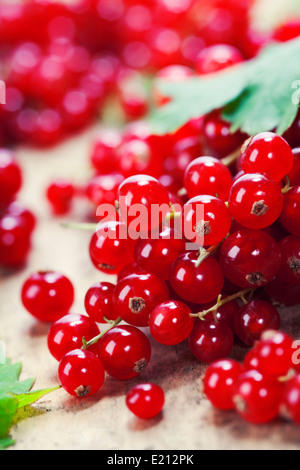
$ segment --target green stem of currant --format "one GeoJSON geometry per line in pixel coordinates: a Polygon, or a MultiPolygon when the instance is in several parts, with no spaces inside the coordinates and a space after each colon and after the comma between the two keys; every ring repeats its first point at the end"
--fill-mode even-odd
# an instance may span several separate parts
{"type": "Polygon", "coordinates": [[[214,254],[223,243],[228,238],[229,234],[222,240],[222,241],[217,244],[213,245],[206,249],[202,247],[200,247],[199,251],[199,255],[195,264],[196,267],[198,267],[201,263],[204,260],[208,257],[214,254]]]}
{"type": "Polygon", "coordinates": [[[225,157],[222,158],[221,161],[225,166],[229,166],[237,160],[241,153],[241,147],[238,147],[237,149],[225,157]]]}
{"type": "Polygon", "coordinates": [[[115,320],[116,321],[111,322],[110,326],[105,330],[100,333],[96,336],[88,341],[86,341],[84,337],[82,340],[83,344],[82,349],[86,349],[92,345],[98,342],[99,339],[103,336],[110,330],[114,327],[118,325],[122,320],[122,318],[120,317],[115,320]]]}
{"type": "Polygon", "coordinates": [[[282,189],[281,192],[282,190],[282,194],[284,194],[291,188],[290,184],[290,180],[287,174],[284,179],[285,179],[285,185],[282,189]]]}
{"type": "Polygon", "coordinates": [[[226,297],[223,300],[221,294],[219,296],[215,305],[214,305],[208,309],[201,312],[195,313],[191,313],[190,316],[192,317],[196,317],[202,319],[208,314],[210,313],[214,313],[216,312],[218,308],[231,301],[240,298],[246,300],[245,297],[247,294],[252,293],[252,295],[255,290],[255,288],[246,288],[242,290],[231,295],[226,297]]]}
{"type": "Polygon", "coordinates": [[[98,224],[94,223],[68,222],[62,222],[61,225],[62,227],[67,228],[77,229],[84,230],[88,230],[95,231],[97,228],[98,224]]]}

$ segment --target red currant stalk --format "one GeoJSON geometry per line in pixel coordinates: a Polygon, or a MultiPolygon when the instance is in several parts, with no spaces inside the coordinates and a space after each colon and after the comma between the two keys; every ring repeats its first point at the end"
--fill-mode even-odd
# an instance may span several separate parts
{"type": "Polygon", "coordinates": [[[82,342],[83,344],[81,349],[85,350],[89,348],[91,346],[97,343],[100,339],[102,337],[110,330],[119,324],[122,320],[122,319],[123,318],[119,317],[115,320],[110,322],[110,326],[108,328],[101,332],[99,334],[92,338],[88,341],[85,340],[85,338],[82,338],[82,342]]]}
{"type": "Polygon", "coordinates": [[[246,295],[249,294],[252,296],[255,290],[254,288],[246,288],[244,289],[239,291],[222,299],[222,295],[221,294],[219,295],[216,303],[211,307],[207,309],[200,312],[195,313],[191,313],[190,316],[193,317],[202,319],[207,315],[210,313],[214,314],[220,307],[231,301],[239,298],[244,300],[246,295]]]}

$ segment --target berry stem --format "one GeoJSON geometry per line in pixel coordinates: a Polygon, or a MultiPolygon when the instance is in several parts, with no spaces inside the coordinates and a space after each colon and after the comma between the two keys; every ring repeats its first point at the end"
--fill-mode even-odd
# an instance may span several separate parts
{"type": "Polygon", "coordinates": [[[218,297],[217,301],[213,306],[206,310],[199,312],[190,314],[191,317],[197,317],[201,319],[202,319],[209,313],[214,313],[218,308],[231,301],[240,298],[245,299],[245,295],[250,294],[248,293],[253,293],[255,289],[251,288],[246,288],[233,294],[223,299],[222,298],[221,293],[218,297]]]}
{"type": "Polygon", "coordinates": [[[88,341],[86,341],[84,337],[82,340],[83,344],[82,349],[86,349],[90,346],[98,342],[98,341],[101,337],[105,335],[105,333],[109,331],[111,329],[119,324],[122,320],[122,318],[120,317],[115,320],[116,321],[111,322],[110,326],[105,330],[100,333],[99,334],[88,341]]]}
{"type": "Polygon", "coordinates": [[[61,226],[65,228],[70,228],[84,230],[88,230],[95,231],[97,228],[98,224],[96,223],[90,223],[72,222],[63,222],[62,221],[61,226]]]}
{"type": "Polygon", "coordinates": [[[199,251],[199,255],[195,264],[196,267],[198,267],[201,263],[204,260],[208,257],[214,254],[217,250],[224,242],[228,236],[228,234],[220,243],[213,245],[206,249],[202,247],[200,247],[199,251]]]}
{"type": "Polygon", "coordinates": [[[285,179],[285,186],[281,189],[283,190],[281,190],[284,195],[291,187],[290,184],[290,180],[288,175],[286,175],[284,179],[285,179]]]}
{"type": "Polygon", "coordinates": [[[231,153],[225,157],[222,158],[221,161],[225,166],[229,166],[237,160],[241,153],[241,147],[239,147],[231,153]]]}

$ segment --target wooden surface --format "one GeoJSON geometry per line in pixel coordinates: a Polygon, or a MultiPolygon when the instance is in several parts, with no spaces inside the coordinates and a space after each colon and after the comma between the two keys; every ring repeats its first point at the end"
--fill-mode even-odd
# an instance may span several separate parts
{"type": "MultiPolygon", "coordinates": [[[[149,366],[138,379],[123,382],[107,377],[104,385],[98,394],[83,400],[70,398],[62,388],[46,396],[30,407],[13,427],[10,433],[17,443],[9,450],[101,449],[112,450],[136,450],[151,449],[155,450],[224,449],[300,449],[300,428],[290,423],[278,420],[267,425],[254,426],[244,422],[233,412],[219,412],[213,408],[199,390],[199,380],[205,366],[193,358],[186,343],[171,348],[158,345],[150,339],[153,345],[153,353],[149,366]],[[150,380],[162,385],[166,394],[166,402],[162,415],[152,420],[144,422],[134,417],[125,407],[125,395],[131,386],[145,380],[150,380]]],[[[81,136],[61,145],[57,148],[45,153],[28,149],[19,149],[18,154],[26,179],[19,199],[36,212],[39,221],[34,240],[34,247],[27,265],[21,271],[0,278],[0,312],[1,324],[0,339],[5,342],[7,355],[13,362],[21,361],[23,365],[21,378],[36,377],[35,389],[57,385],[57,363],[49,354],[46,343],[48,326],[37,322],[23,308],[20,301],[20,291],[22,283],[28,274],[36,270],[53,269],[62,272],[71,278],[76,290],[76,298],[71,312],[84,312],[83,301],[85,293],[90,285],[104,277],[91,266],[87,251],[89,233],[62,228],[59,220],[52,217],[44,197],[45,186],[53,176],[70,176],[79,182],[84,180],[88,172],[87,159],[90,145],[95,129],[91,129],[81,136]]],[[[284,328],[298,336],[300,325],[299,307],[281,312],[284,328]]],[[[72,216],[78,221],[82,216],[81,209],[72,216]]],[[[239,356],[244,352],[237,349],[233,352],[239,356]]]]}

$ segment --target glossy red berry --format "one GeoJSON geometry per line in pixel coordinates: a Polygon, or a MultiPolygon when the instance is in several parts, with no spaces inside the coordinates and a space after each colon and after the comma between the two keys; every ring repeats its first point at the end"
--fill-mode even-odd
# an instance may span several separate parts
{"type": "Polygon", "coordinates": [[[70,395],[81,398],[89,396],[97,392],[103,384],[105,377],[105,372],[102,364],[98,356],[87,350],[75,349],[63,356],[59,363],[58,370],[58,375],[62,386],[70,395]]]}
{"type": "Polygon", "coordinates": [[[256,229],[262,229],[270,226],[277,220],[281,213],[283,207],[284,199],[280,186],[268,177],[258,173],[249,173],[241,176],[235,180],[230,190],[228,201],[229,210],[233,218],[241,225],[247,228],[256,229]]]}
{"type": "Polygon", "coordinates": [[[281,324],[281,319],[278,310],[269,302],[257,299],[256,299],[240,307],[234,318],[234,329],[235,333],[243,343],[251,347],[256,341],[260,339],[262,333],[268,329],[278,330],[281,324]]]}
{"type": "Polygon", "coordinates": [[[115,286],[113,283],[102,281],[94,284],[88,289],[85,295],[84,301],[85,309],[89,317],[96,322],[100,323],[104,323],[108,320],[116,320],[118,317],[118,313],[113,308],[112,297],[115,286]]]}
{"type": "Polygon", "coordinates": [[[165,396],[164,392],[162,388],[156,384],[150,383],[143,383],[137,385],[130,389],[126,396],[126,404],[129,410],[135,415],[139,418],[144,419],[149,419],[153,418],[159,414],[162,410],[165,402],[165,396]]]}
{"type": "Polygon", "coordinates": [[[98,343],[99,345],[98,353],[102,363],[107,373],[111,376],[119,380],[127,380],[136,377],[141,374],[150,361],[151,355],[151,345],[146,335],[139,329],[130,325],[118,326],[106,332],[100,339],[98,343]]]}
{"type": "Polygon", "coordinates": [[[15,154],[11,151],[7,149],[0,149],[0,185],[1,189],[0,198],[0,205],[8,204],[14,199],[16,195],[19,191],[22,185],[23,180],[22,171],[19,164],[16,160],[15,154]]]}
{"type": "Polygon", "coordinates": [[[197,71],[200,75],[205,75],[210,73],[214,73],[237,64],[241,63],[243,60],[243,56],[239,49],[235,47],[228,44],[215,44],[202,49],[197,57],[195,66],[197,71]]]}
{"type": "Polygon", "coordinates": [[[52,322],[57,320],[67,314],[74,301],[74,288],[72,282],[63,274],[52,271],[47,271],[43,272],[36,272],[32,274],[24,281],[21,292],[21,297],[23,305],[27,311],[37,319],[46,322],[52,322]]]}
{"type": "Polygon", "coordinates": [[[219,409],[226,410],[234,409],[235,407],[233,400],[233,392],[236,382],[240,375],[244,370],[243,364],[232,359],[227,358],[225,359],[221,359],[208,365],[202,378],[202,391],[213,406],[219,409]]]}
{"type": "Polygon", "coordinates": [[[279,245],[281,252],[281,265],[280,270],[277,277],[285,282],[294,285],[300,285],[300,237],[289,235],[280,240],[279,245]]]}
{"type": "Polygon", "coordinates": [[[233,394],[234,395],[233,400],[235,404],[235,408],[239,415],[246,421],[257,424],[269,422],[276,418],[279,414],[279,407],[281,402],[282,388],[282,384],[278,381],[262,374],[262,373],[256,370],[249,370],[242,373],[237,380],[233,394]]]}
{"type": "Polygon", "coordinates": [[[228,325],[224,322],[196,319],[193,329],[189,337],[189,347],[192,353],[200,362],[209,363],[225,358],[229,355],[232,349],[234,339],[232,331],[228,325]]]}
{"type": "Polygon", "coordinates": [[[257,230],[243,229],[232,234],[226,239],[221,248],[220,252],[219,261],[225,277],[234,284],[241,287],[257,287],[262,286],[273,280],[277,274],[279,270],[281,262],[281,253],[278,243],[269,234],[262,230],[257,230]]]}
{"type": "MultiPolygon", "coordinates": [[[[75,349],[80,349],[83,345],[83,340],[89,341],[100,333],[100,329],[92,319],[85,315],[73,313],[70,313],[52,323],[48,332],[47,343],[49,351],[56,360],[60,361],[65,354],[75,349]]],[[[97,354],[97,348],[93,344],[88,350],[97,354]]]]}
{"type": "Polygon", "coordinates": [[[244,365],[249,369],[254,368],[260,372],[265,376],[277,377],[285,377],[290,369],[293,368],[293,354],[295,350],[293,347],[293,338],[288,334],[282,331],[276,330],[267,330],[261,334],[260,340],[256,343],[254,348],[247,353],[244,359],[244,365]]]}
{"type": "Polygon", "coordinates": [[[242,150],[241,163],[241,169],[246,173],[255,173],[257,172],[266,175],[277,182],[281,181],[291,170],[293,166],[293,156],[292,149],[284,138],[272,132],[263,132],[252,137],[246,142],[242,150]]]}
{"type": "Polygon", "coordinates": [[[26,217],[26,220],[22,217],[7,212],[0,220],[0,265],[10,269],[14,269],[20,267],[26,262],[32,246],[31,237],[32,219],[30,222],[26,217]]]}
{"type": "Polygon", "coordinates": [[[166,282],[154,273],[135,273],[137,274],[132,274],[118,281],[113,293],[113,308],[124,321],[132,325],[140,327],[146,327],[149,323],[149,316],[154,307],[170,298],[170,294],[166,282]]]}
{"type": "Polygon", "coordinates": [[[98,174],[90,179],[87,185],[86,190],[86,194],[89,200],[97,207],[101,204],[110,204],[114,206],[117,196],[118,189],[124,178],[122,174],[118,172],[112,172],[108,174],[98,174]]]}
{"type": "Polygon", "coordinates": [[[74,186],[72,182],[68,180],[64,179],[57,179],[50,184],[47,189],[46,194],[49,203],[50,203],[53,213],[57,215],[64,215],[68,213],[71,209],[74,198],[76,191],[74,186]]]}
{"type": "Polygon", "coordinates": [[[100,271],[112,275],[117,274],[126,265],[131,263],[134,258],[134,249],[136,240],[130,238],[126,225],[120,222],[112,220],[107,222],[100,222],[97,227],[90,240],[89,249],[90,258],[94,266],[100,271]]]}
{"type": "Polygon", "coordinates": [[[121,217],[128,226],[137,233],[143,232],[147,232],[152,229],[158,228],[169,212],[169,193],[159,181],[153,177],[146,175],[135,175],[124,180],[119,187],[118,196],[119,209],[121,217]]]}
{"type": "Polygon", "coordinates": [[[287,191],[284,196],[284,202],[282,211],[280,216],[280,220],[285,229],[290,233],[297,236],[300,236],[300,186],[294,186],[287,191]]]}
{"type": "Polygon", "coordinates": [[[218,244],[228,235],[231,225],[231,216],[224,202],[220,199],[214,196],[206,195],[200,195],[192,198],[187,201],[183,208],[184,230],[185,237],[192,242],[200,245],[201,246],[209,246],[218,244]]]}
{"type": "Polygon", "coordinates": [[[153,272],[160,275],[163,279],[167,280],[169,278],[170,268],[174,260],[177,256],[185,251],[185,241],[181,234],[172,228],[167,226],[162,228],[158,236],[154,238],[140,238],[136,244],[134,254],[135,261],[138,266],[148,272],[153,272]]]}
{"type": "Polygon", "coordinates": [[[280,415],[289,420],[299,425],[300,423],[300,374],[296,374],[296,375],[287,381],[284,385],[280,407],[280,415]]]}
{"type": "Polygon", "coordinates": [[[191,312],[190,308],[187,305],[180,301],[174,300],[166,301],[156,306],[149,315],[149,326],[150,332],[154,339],[160,343],[167,345],[175,345],[184,341],[190,334],[193,328],[194,322],[194,318],[190,316],[191,312]]]}
{"type": "Polygon", "coordinates": [[[195,159],[186,167],[184,175],[184,188],[186,189],[188,197],[192,198],[199,195],[209,195],[217,197],[223,201],[227,201],[230,189],[232,185],[232,177],[228,167],[223,164],[220,159],[208,156],[202,156],[195,159]]]}
{"type": "Polygon", "coordinates": [[[217,298],[223,288],[224,282],[224,277],[220,266],[217,260],[211,256],[205,259],[197,267],[197,261],[198,255],[197,251],[190,251],[178,256],[172,265],[170,273],[170,282],[171,286],[178,296],[184,301],[200,304],[208,303],[217,298]]]}
{"type": "Polygon", "coordinates": [[[120,132],[114,129],[105,129],[96,137],[92,145],[90,156],[90,160],[93,167],[96,170],[97,174],[108,174],[114,172],[118,170],[117,159],[117,153],[122,141],[122,137],[120,132]]]}

